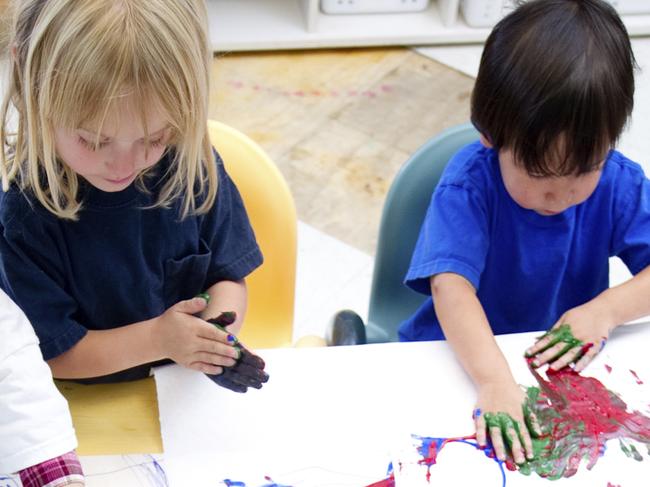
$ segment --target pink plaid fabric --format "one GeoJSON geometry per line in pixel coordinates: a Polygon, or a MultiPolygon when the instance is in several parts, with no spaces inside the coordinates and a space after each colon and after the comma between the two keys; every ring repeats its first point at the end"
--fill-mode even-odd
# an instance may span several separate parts
{"type": "Polygon", "coordinates": [[[82,469],[75,451],[72,451],[58,457],[24,469],[19,472],[20,478],[24,487],[56,487],[68,485],[69,483],[76,482],[84,483],[84,478],[82,469]]]}

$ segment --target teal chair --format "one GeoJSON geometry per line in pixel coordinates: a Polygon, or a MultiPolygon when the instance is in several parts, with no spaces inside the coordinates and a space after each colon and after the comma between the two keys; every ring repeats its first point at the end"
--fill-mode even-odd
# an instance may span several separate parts
{"type": "Polygon", "coordinates": [[[326,334],[328,345],[342,345],[389,342],[398,341],[397,331],[401,322],[413,314],[426,298],[406,287],[403,283],[431,196],[449,159],[463,146],[479,138],[479,134],[470,123],[447,129],[424,144],[405,163],[396,176],[388,192],[382,213],[373,274],[367,325],[353,310],[341,310],[334,318],[326,334]]]}

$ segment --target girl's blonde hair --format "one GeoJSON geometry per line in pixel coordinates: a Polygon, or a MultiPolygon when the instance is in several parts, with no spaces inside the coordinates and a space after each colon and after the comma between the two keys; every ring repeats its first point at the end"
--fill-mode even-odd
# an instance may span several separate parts
{"type": "Polygon", "coordinates": [[[217,186],[217,174],[207,130],[207,108],[209,100],[209,76],[211,56],[205,0],[16,0],[14,7],[10,84],[1,109],[0,137],[6,150],[0,151],[2,186],[6,192],[11,182],[16,181],[22,190],[28,190],[51,212],[61,218],[75,219],[82,204],[76,199],[79,185],[77,174],[55,156],[54,127],[75,129],[86,123],[94,123],[99,133],[109,111],[126,91],[137,103],[147,143],[146,111],[148,106],[158,106],[166,116],[172,135],[170,141],[175,157],[155,206],[166,206],[177,197],[183,196],[182,215],[206,212],[214,202],[217,186]],[[9,134],[13,107],[16,113],[17,131],[9,134]]]}

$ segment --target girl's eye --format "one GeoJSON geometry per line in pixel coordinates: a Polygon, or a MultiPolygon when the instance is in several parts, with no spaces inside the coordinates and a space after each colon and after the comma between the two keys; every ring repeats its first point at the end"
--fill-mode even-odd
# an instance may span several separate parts
{"type": "Polygon", "coordinates": [[[164,144],[163,143],[164,136],[162,136],[157,139],[149,141],[149,146],[154,147],[158,147],[164,144]]]}
{"type": "Polygon", "coordinates": [[[96,151],[101,149],[107,145],[107,143],[101,142],[97,143],[91,142],[87,140],[82,137],[78,136],[78,142],[87,149],[92,151],[96,151]]]}

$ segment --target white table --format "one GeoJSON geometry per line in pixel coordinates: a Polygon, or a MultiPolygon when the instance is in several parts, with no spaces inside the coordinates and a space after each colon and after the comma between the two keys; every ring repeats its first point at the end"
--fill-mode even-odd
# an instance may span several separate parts
{"type": "MultiPolygon", "coordinates": [[[[473,433],[471,414],[475,399],[474,388],[445,342],[383,344],[353,347],[266,350],[258,352],[265,358],[271,378],[262,390],[239,395],[216,386],[203,376],[175,365],[156,370],[165,454],[161,464],[170,485],[224,485],[223,479],[237,480],[254,487],[273,483],[264,481],[265,474],[281,485],[306,486],[319,485],[360,486],[379,481],[385,476],[388,463],[403,453],[410,434],[440,437],[454,437],[473,433]]],[[[610,389],[620,394],[626,402],[650,416],[650,363],[647,358],[647,346],[650,342],[650,325],[630,325],[615,331],[606,348],[585,373],[597,377],[610,389]],[[634,370],[645,383],[638,385],[630,370],[634,370]]],[[[441,454],[439,464],[433,467],[431,484],[421,476],[421,485],[451,485],[441,478],[453,479],[453,485],[473,485],[480,479],[483,486],[502,485],[499,469],[494,462],[466,445],[452,444],[441,454]]],[[[650,459],[643,448],[644,463],[624,457],[616,443],[610,442],[606,453],[591,472],[582,469],[574,478],[558,480],[554,485],[588,485],[607,487],[608,482],[626,487],[647,486],[650,478],[650,459]]],[[[497,339],[508,359],[516,379],[522,385],[535,385],[522,357],[523,351],[538,334],[501,335],[497,339]]],[[[517,472],[507,472],[507,486],[548,485],[548,481],[535,476],[526,477],[517,472]]]]}

